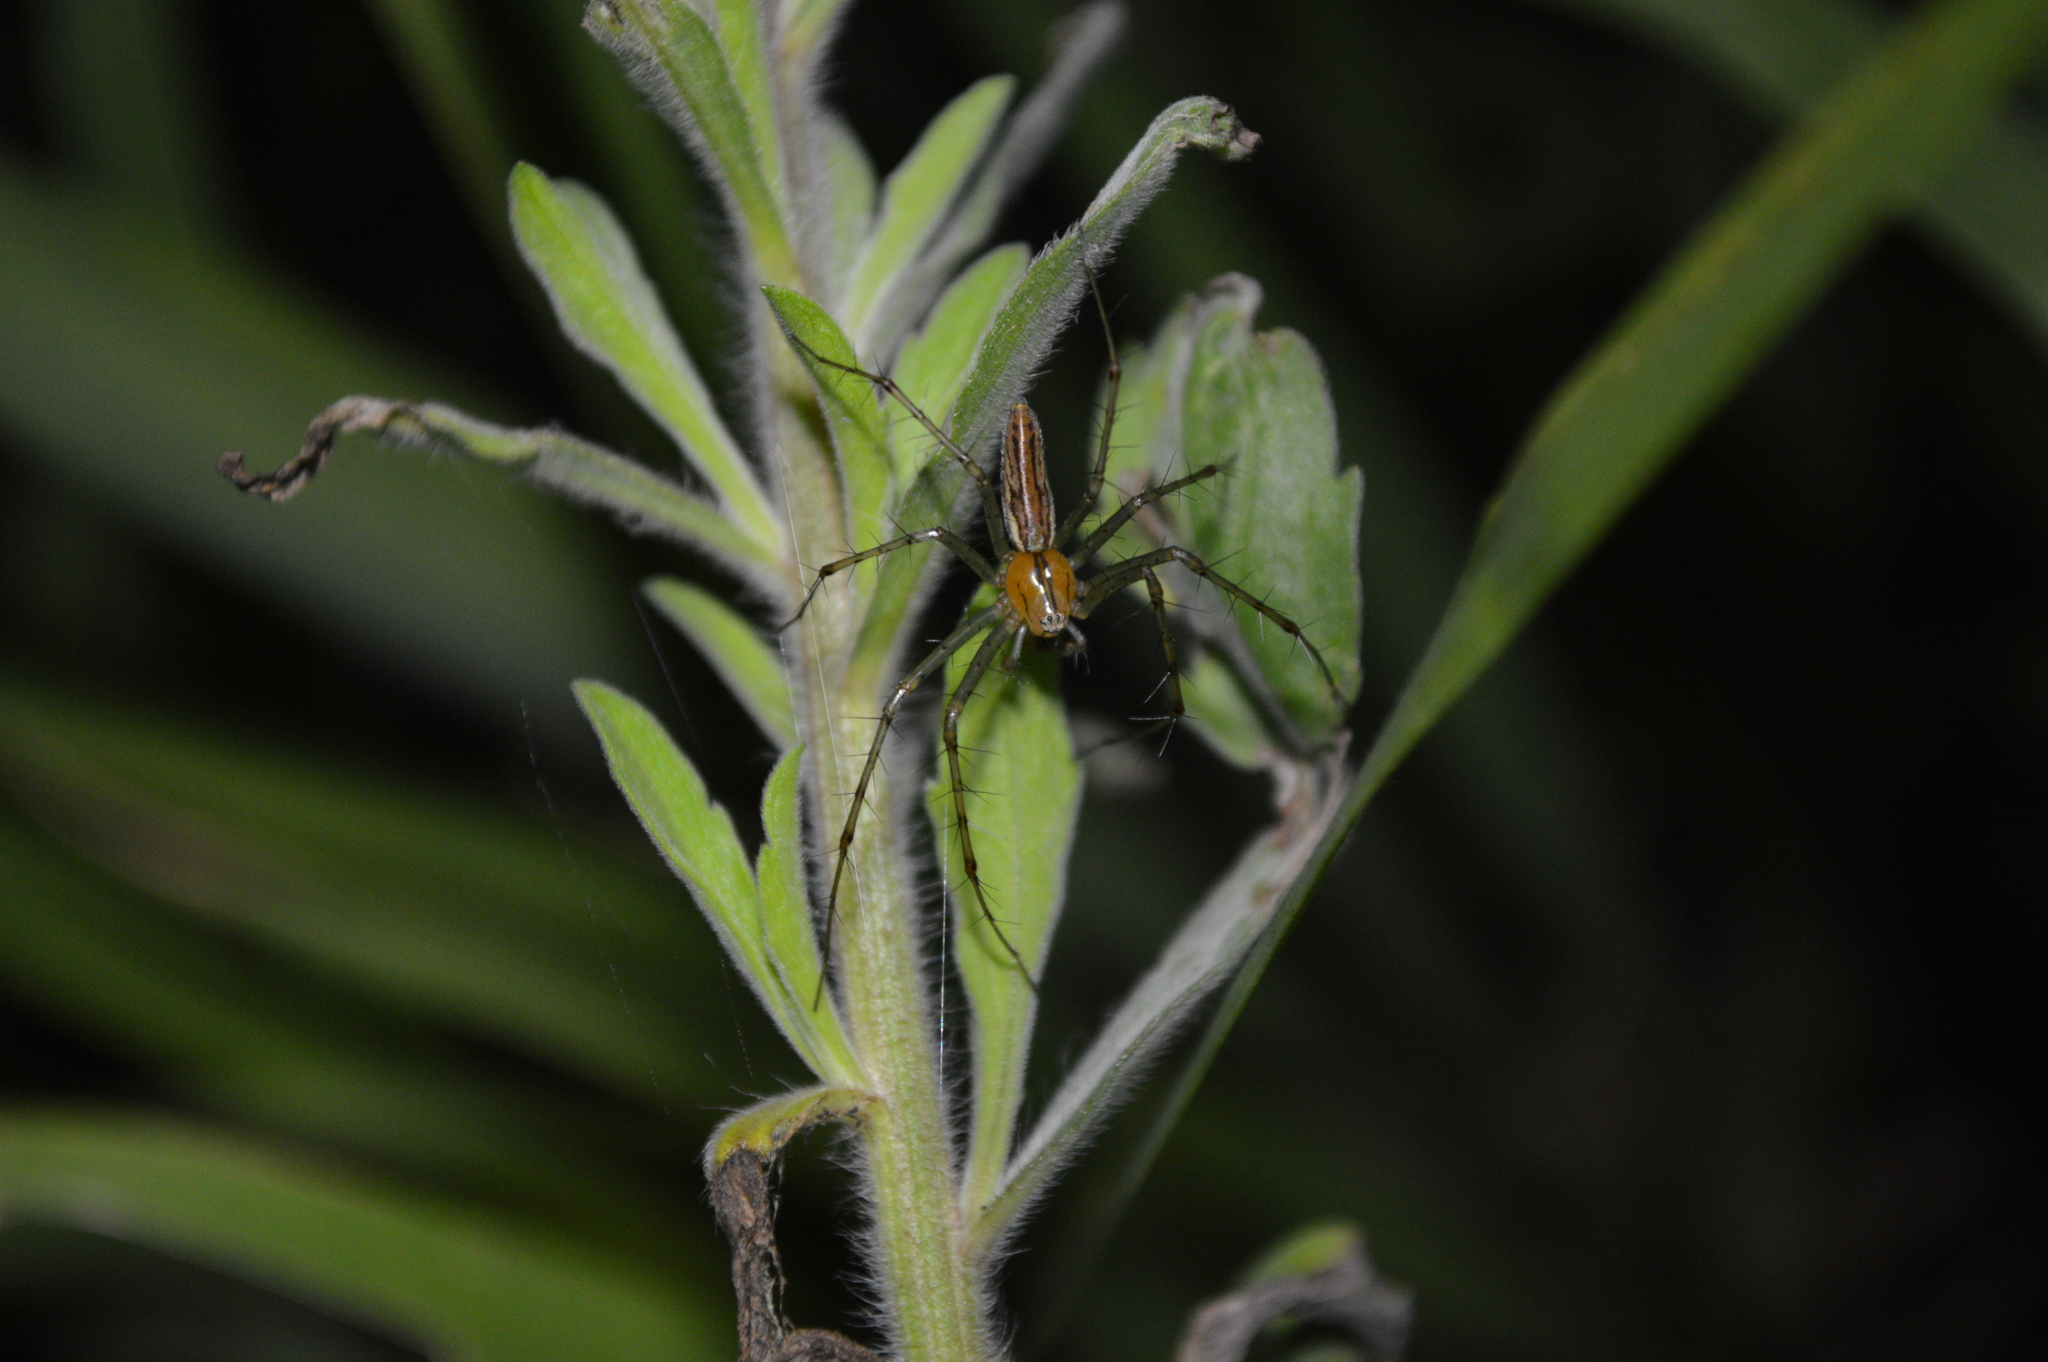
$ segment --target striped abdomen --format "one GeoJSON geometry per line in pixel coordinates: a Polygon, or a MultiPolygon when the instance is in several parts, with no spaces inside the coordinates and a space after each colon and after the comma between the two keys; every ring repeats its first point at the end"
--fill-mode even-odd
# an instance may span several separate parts
{"type": "Polygon", "coordinates": [[[1020,401],[1011,407],[1004,429],[1001,460],[1001,488],[1005,526],[1013,552],[1037,552],[1051,547],[1057,526],[1044,460],[1042,432],[1034,412],[1028,404],[1020,401]]]}

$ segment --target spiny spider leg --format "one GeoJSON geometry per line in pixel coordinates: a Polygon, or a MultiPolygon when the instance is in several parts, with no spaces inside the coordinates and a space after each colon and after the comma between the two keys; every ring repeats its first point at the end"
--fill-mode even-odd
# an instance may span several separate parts
{"type": "Polygon", "coordinates": [[[1096,456],[1084,494],[1060,526],[1052,543],[1055,548],[1063,548],[1083,520],[1092,513],[1099,500],[1104,480],[1120,389],[1121,367],[1114,339],[1095,273],[1086,258],[1085,241],[1082,262],[1102,325],[1108,356],[1108,365],[1103,423],[1096,456]]]}
{"type": "Polygon", "coordinates": [[[838,843],[835,867],[830,887],[821,957],[821,973],[812,1004],[814,1010],[821,1002],[828,972],[837,899],[866,794],[897,713],[908,696],[935,670],[976,635],[1005,618],[1000,603],[977,612],[955,630],[898,683],[879,717],[877,730],[858,781],[838,843]]]}
{"type": "Polygon", "coordinates": [[[986,471],[953,440],[889,377],[834,360],[821,354],[793,333],[785,332],[791,342],[814,362],[864,379],[880,387],[900,404],[945,449],[952,455],[978,484],[991,545],[1000,543],[999,528],[1003,524],[994,481],[986,471]]]}
{"type": "Polygon", "coordinates": [[[1220,465],[1210,464],[1190,474],[1144,491],[1130,498],[1113,514],[1098,525],[1072,552],[1072,560],[1077,566],[1084,565],[1119,530],[1141,509],[1179,490],[1218,474],[1221,470],[1220,465]]]}
{"type": "MultiPolygon", "coordinates": [[[[952,797],[964,868],[983,918],[1034,993],[1038,988],[1035,980],[988,905],[978,871],[978,864],[972,845],[957,736],[959,719],[978,684],[1009,640],[1009,632],[1002,628],[992,629],[947,703],[942,726],[943,740],[948,762],[952,797]]],[[[1018,626],[1014,634],[1020,640],[1026,631],[1018,626]]]]}
{"type": "Polygon", "coordinates": [[[1169,624],[1164,593],[1158,578],[1149,568],[1141,570],[1158,626],[1167,668],[1167,682],[1171,712],[1134,731],[1097,742],[1076,754],[1077,761],[1109,747],[1142,739],[1164,728],[1170,731],[1186,713],[1183,702],[1176,649],[1169,624]]]}
{"type": "Polygon", "coordinates": [[[1073,614],[1083,618],[1117,591],[1148,574],[1148,569],[1173,560],[1254,609],[1292,636],[1308,650],[1331,693],[1342,704],[1348,704],[1319,650],[1306,637],[1301,627],[1230,580],[1215,572],[1195,554],[1179,546],[1168,546],[1125,561],[1097,580],[1076,604],[1073,614]]]}
{"type": "Polygon", "coordinates": [[[800,619],[827,578],[867,560],[919,543],[940,542],[950,549],[988,584],[1000,587],[1002,578],[993,566],[961,536],[944,526],[902,536],[820,566],[796,613],[774,631],[779,633],[795,624],[800,619]]]}

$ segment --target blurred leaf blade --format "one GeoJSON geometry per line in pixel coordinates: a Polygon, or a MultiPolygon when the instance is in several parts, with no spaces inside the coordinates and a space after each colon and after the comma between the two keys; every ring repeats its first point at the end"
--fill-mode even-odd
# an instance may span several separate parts
{"type": "MultiPolygon", "coordinates": [[[[1666,0],[1544,0],[1545,4],[1642,31],[1690,59],[1719,71],[1749,99],[1777,116],[1793,116],[1825,97],[1832,83],[1854,67],[1881,39],[1885,25],[1873,11],[1844,0],[1805,0],[1793,5],[1765,0],[1716,0],[1712,3],[1666,0]]],[[[2048,345],[2048,235],[2039,228],[2039,204],[2048,201],[2048,144],[2037,122],[2008,117],[1959,150],[1944,172],[1918,189],[1919,217],[1965,268],[1991,286],[2033,331],[2039,344],[2048,345]]]]}
{"type": "Polygon", "coordinates": [[[1980,131],[2015,79],[2037,61],[2048,38],[2048,5],[2036,0],[1945,0],[1916,17],[1829,97],[1753,174],[1550,401],[1486,513],[1473,554],[1438,629],[1366,761],[1359,788],[1369,794],[1502,649],[1569,571],[1909,193],[1980,131]]]}
{"type": "Polygon", "coordinates": [[[534,831],[376,785],[110,711],[0,687],[0,784],[47,829],[106,872],[212,922],[302,956],[410,1012],[502,1041],[642,1100],[659,1103],[704,1081],[701,1060],[680,1033],[690,1028],[672,993],[677,965],[705,954],[678,931],[663,885],[639,882],[586,849],[573,859],[534,838],[534,831]],[[603,927],[620,935],[615,949],[596,939],[601,909],[603,927]]]}
{"type": "Polygon", "coordinates": [[[679,1282],[649,1278],[575,1244],[499,1223],[476,1208],[433,1200],[183,1120],[62,1110],[17,1110],[0,1115],[0,1203],[11,1217],[77,1226],[133,1240],[306,1298],[426,1342],[436,1351],[481,1362],[551,1362],[564,1356],[637,1362],[717,1355],[731,1347],[719,1307],[693,1297],[679,1282]]]}

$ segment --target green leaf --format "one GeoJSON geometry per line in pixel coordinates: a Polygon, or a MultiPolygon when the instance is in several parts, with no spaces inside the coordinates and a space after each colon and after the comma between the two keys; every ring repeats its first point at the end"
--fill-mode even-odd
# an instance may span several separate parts
{"type": "Polygon", "coordinates": [[[887,517],[894,460],[890,451],[890,428],[876,386],[860,376],[817,362],[814,354],[843,365],[859,366],[853,347],[830,315],[817,303],[795,291],[769,285],[763,293],[816,385],[840,467],[846,507],[847,546],[827,546],[833,557],[877,544],[893,533],[887,517]]]}
{"type": "Polygon", "coordinates": [[[814,1072],[833,1083],[864,1084],[864,1072],[846,1037],[832,992],[820,989],[824,968],[819,952],[813,909],[805,878],[806,853],[800,825],[802,748],[793,747],[781,757],[763,789],[762,819],[766,837],[757,861],[759,908],[767,953],[787,1012],[798,1021],[804,1040],[800,1048],[814,1072]]]}
{"type": "Polygon", "coordinates": [[[1255,291],[1243,307],[1214,307],[1201,320],[1194,335],[1181,420],[1183,465],[1190,469],[1217,464],[1223,474],[1169,506],[1168,514],[1191,533],[1187,547],[1303,628],[1334,675],[1340,699],[1300,643],[1264,617],[1219,592],[1210,592],[1194,619],[1211,639],[1223,637],[1217,626],[1231,616],[1244,647],[1230,649],[1247,679],[1270,690],[1310,744],[1322,742],[1342,723],[1349,700],[1358,690],[1362,592],[1357,568],[1362,476],[1357,468],[1339,471],[1334,413],[1322,364],[1304,338],[1291,331],[1252,333],[1255,291]]]}
{"type": "Polygon", "coordinates": [[[902,324],[895,315],[908,300],[897,295],[921,252],[938,229],[989,142],[1016,86],[1009,75],[983,78],[951,102],[929,125],[915,146],[884,183],[879,214],[855,264],[841,314],[857,347],[873,348],[879,334],[891,334],[902,324]]]}
{"type": "Polygon", "coordinates": [[[829,296],[836,305],[843,296],[853,266],[872,228],[877,188],[875,171],[864,147],[845,121],[832,113],[820,111],[820,132],[832,205],[831,258],[828,263],[829,296]]]}
{"type": "MultiPolygon", "coordinates": [[[[1876,11],[1844,0],[1803,0],[1798,6],[1758,0],[1546,0],[1552,5],[1643,31],[1692,60],[1722,73],[1746,97],[1767,113],[1789,117],[1820,101],[1878,42],[1885,26],[1876,11]]],[[[1959,149],[1941,174],[1918,187],[1918,219],[1937,243],[1954,255],[1969,274],[1991,284],[2041,343],[2048,344],[2048,234],[2040,231],[2040,205],[2048,200],[2048,150],[2037,130],[2009,118],[1959,149]]]]}
{"type": "Polygon", "coordinates": [[[17,1110],[0,1116],[0,1211],[8,1218],[75,1226],[137,1242],[316,1303],[343,1318],[363,1319],[399,1337],[422,1339],[435,1354],[484,1362],[554,1362],[568,1356],[598,1362],[661,1362],[729,1354],[732,1344],[718,1307],[689,1293],[678,1280],[645,1276],[573,1243],[500,1222],[474,1206],[435,1199],[186,1122],[136,1114],[17,1110]]]}
{"type": "Polygon", "coordinates": [[[781,206],[784,222],[793,221],[795,197],[777,111],[773,76],[765,50],[765,28],[773,7],[753,0],[714,0],[710,11],[716,22],[716,37],[736,92],[745,111],[753,145],[760,153],[762,173],[781,206]]]}
{"type": "MultiPolygon", "coordinates": [[[[1034,651],[1019,678],[989,671],[965,709],[958,732],[969,828],[988,905],[1030,976],[1027,980],[984,916],[965,875],[951,781],[943,754],[925,799],[941,851],[940,867],[953,901],[954,961],[972,1005],[974,1072],[969,1159],[961,1187],[961,1205],[972,1214],[994,1196],[1013,1142],[1038,1000],[1036,989],[1065,896],[1067,863],[1080,807],[1082,781],[1058,692],[1058,658],[1034,651]]],[[[960,650],[948,670],[949,691],[959,683],[972,657],[969,649],[960,650]]]]}
{"type": "Polygon", "coordinates": [[[717,412],[709,392],[674,331],[626,233],[600,198],[575,181],[555,181],[523,161],[513,169],[509,182],[513,229],[523,256],[547,290],[563,330],[587,354],[610,369],[632,396],[664,426],[692,465],[711,484],[742,531],[769,555],[779,551],[783,533],[757,478],[717,412]]]}
{"type": "Polygon", "coordinates": [[[632,78],[693,147],[708,177],[717,185],[751,250],[763,280],[793,286],[803,278],[777,191],[766,170],[768,163],[754,135],[748,108],[718,40],[703,17],[683,0],[614,0],[588,9],[585,26],[615,54],[632,78]]]}
{"type": "Polygon", "coordinates": [[[1272,750],[1271,737],[1258,708],[1230,668],[1213,654],[1205,653],[1184,669],[1182,680],[1184,705],[1197,733],[1227,760],[1248,770],[1264,766],[1272,750]]]}
{"type": "Polygon", "coordinates": [[[628,696],[598,681],[576,682],[575,694],[601,741],[613,778],[670,866],[686,884],[731,957],[791,1044],[815,1066],[824,1069],[809,997],[795,998],[769,958],[759,889],[725,810],[711,801],[700,776],[651,713],[628,696]]]}
{"type": "MultiPolygon", "coordinates": [[[[905,343],[891,374],[911,400],[943,428],[997,310],[1022,278],[1030,257],[1023,245],[1014,243],[992,249],[952,283],[936,302],[922,328],[905,343]]],[[[897,478],[906,487],[926,463],[947,457],[943,451],[914,436],[896,440],[897,478]]]]}
{"type": "Polygon", "coordinates": [[[1547,404],[1489,509],[1450,606],[1366,761],[1361,787],[1374,789],[1501,650],[1565,576],[1907,195],[1979,132],[2013,81],[2038,61],[2048,37],[2048,7],[2037,0],[1946,0],[1907,23],[1770,155],[1547,404]]]}
{"type": "Polygon", "coordinates": [[[413,403],[361,396],[341,399],[319,414],[308,428],[298,454],[271,475],[249,476],[238,451],[226,455],[215,465],[242,489],[279,503],[292,498],[323,467],[338,437],[366,432],[398,447],[423,446],[507,468],[565,499],[606,509],[631,530],[663,534],[713,557],[765,588],[785,589],[774,569],[774,551],[743,534],[720,509],[630,459],[552,427],[513,429],[485,422],[437,402],[413,403]]]}
{"type": "Polygon", "coordinates": [[[642,588],[649,601],[691,641],[776,746],[786,750],[797,742],[789,679],[784,670],[781,655],[754,624],[715,595],[680,579],[660,577],[648,580],[642,588]]]}

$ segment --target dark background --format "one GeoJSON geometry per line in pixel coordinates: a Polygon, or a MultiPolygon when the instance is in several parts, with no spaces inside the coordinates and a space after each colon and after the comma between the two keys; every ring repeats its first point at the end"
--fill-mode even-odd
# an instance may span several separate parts
{"type": "MultiPolygon", "coordinates": [[[[1383,1269],[1418,1292],[1414,1357],[2038,1357],[2048,1338],[2039,1012],[2048,742],[2048,387],[2042,339],[1905,227],[1883,235],[1712,422],[1374,808],[1284,951],[1058,1338],[1043,1337],[1093,1185],[1085,1168],[1034,1229],[1008,1280],[1024,1343],[1066,1358],[1164,1357],[1184,1315],[1278,1233],[1320,1215],[1358,1219],[1383,1269]]],[[[1329,366],[1347,458],[1366,468],[1367,689],[1353,722],[1369,732],[1418,649],[1481,503],[1543,398],[1771,141],[1776,128],[1721,82],[1644,40],[1536,2],[1137,3],[1123,47],[1001,235],[1039,242],[1070,221],[1158,107],[1197,91],[1228,99],[1266,140],[1246,165],[1189,160],[1105,278],[1120,336],[1144,336],[1180,293],[1234,268],[1266,285],[1265,324],[1304,331],[1329,366]]],[[[0,669],[7,676],[517,813],[543,839],[568,828],[651,868],[559,692],[521,674],[483,685],[314,607],[74,470],[33,433],[0,422],[0,669]]],[[[373,19],[356,3],[164,3],[204,154],[204,233],[390,345],[460,377],[493,419],[552,419],[661,463],[659,439],[557,341],[443,155],[373,19]]],[[[1265,791],[1182,739],[1091,792],[1048,991],[1041,1090],[1259,815],[1265,791]]],[[[0,1349],[20,1359],[376,1358],[394,1346],[212,1273],[75,1231],[0,1228],[0,1349]]],[[[865,0],[839,43],[830,92],[886,169],[951,94],[993,69],[1037,75],[1048,6],[865,0]]],[[[613,613],[572,668],[654,698],[746,829],[766,750],[685,643],[635,613],[632,583],[691,563],[589,526],[573,540],[586,591],[613,613]]],[[[574,4],[469,4],[513,153],[608,189],[610,171],[563,75],[574,4]]],[[[122,133],[84,133],[53,37],[74,5],[0,3],[0,146],[21,177],[106,184],[122,133]]],[[[144,1060],[0,980],[0,1080],[18,1097],[84,1096],[205,1109],[144,1060]]],[[[844,1191],[825,1157],[793,1169],[783,1224],[799,1322],[845,1324],[844,1191]]],[[[644,247],[700,357],[715,353],[726,280],[683,238],[644,247]]],[[[1147,632],[1112,623],[1073,704],[1111,718],[1135,712],[1158,675],[1147,632]]],[[[1070,487],[1100,354],[1079,330],[1036,395],[1070,487]]],[[[740,999],[691,1040],[749,1092],[786,1069],[740,999]]],[[[678,1103],[675,1165],[633,1173],[694,1218],[691,1150],[718,1110],[678,1103]]],[[[683,226],[710,224],[701,193],[670,206],[683,226]]],[[[525,1063],[477,1043],[477,1065],[525,1063]]],[[[460,495],[506,496],[482,473],[460,495]]],[[[352,445],[341,458],[416,463],[352,445]]]]}

